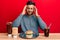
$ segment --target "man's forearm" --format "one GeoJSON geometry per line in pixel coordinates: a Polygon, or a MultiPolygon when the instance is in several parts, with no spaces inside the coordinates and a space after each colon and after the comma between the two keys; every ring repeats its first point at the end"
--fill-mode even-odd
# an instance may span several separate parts
{"type": "Polygon", "coordinates": [[[40,26],[43,31],[47,26],[45,22],[44,22],[40,16],[38,16],[37,19],[40,26]]]}
{"type": "Polygon", "coordinates": [[[23,15],[21,14],[17,17],[18,18],[14,20],[12,24],[12,27],[18,27],[20,25],[23,15]]]}

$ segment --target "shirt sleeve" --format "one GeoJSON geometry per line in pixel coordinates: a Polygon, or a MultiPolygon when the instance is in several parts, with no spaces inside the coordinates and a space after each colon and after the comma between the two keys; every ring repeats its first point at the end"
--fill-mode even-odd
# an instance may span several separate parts
{"type": "Polygon", "coordinates": [[[21,14],[17,17],[18,18],[14,20],[12,26],[13,27],[18,27],[20,25],[23,15],[21,14]]]}
{"type": "Polygon", "coordinates": [[[46,28],[44,27],[47,27],[46,23],[43,21],[41,17],[37,17],[38,23],[40,28],[43,30],[46,28]]]}

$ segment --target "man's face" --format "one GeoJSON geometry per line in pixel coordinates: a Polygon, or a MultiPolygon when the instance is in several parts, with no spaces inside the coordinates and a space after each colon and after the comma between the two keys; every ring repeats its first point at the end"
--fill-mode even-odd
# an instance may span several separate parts
{"type": "Polygon", "coordinates": [[[26,12],[29,14],[27,15],[31,15],[33,13],[34,9],[34,5],[27,5],[27,7],[26,12]]]}

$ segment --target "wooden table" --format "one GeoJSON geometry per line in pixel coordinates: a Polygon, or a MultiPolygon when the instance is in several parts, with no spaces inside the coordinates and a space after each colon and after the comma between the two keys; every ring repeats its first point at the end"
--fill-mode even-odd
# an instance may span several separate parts
{"type": "Polygon", "coordinates": [[[13,37],[9,38],[7,35],[7,33],[0,33],[0,40],[60,40],[60,33],[51,33],[50,32],[49,37],[46,37],[45,38],[44,33],[40,33],[38,37],[34,39],[23,39],[18,36],[18,38],[11,38],[13,37]]]}

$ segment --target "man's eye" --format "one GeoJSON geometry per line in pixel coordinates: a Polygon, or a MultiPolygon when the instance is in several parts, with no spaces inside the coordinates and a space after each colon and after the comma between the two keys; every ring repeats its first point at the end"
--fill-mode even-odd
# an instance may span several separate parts
{"type": "Polygon", "coordinates": [[[31,7],[31,9],[32,9],[32,8],[31,7]]]}

